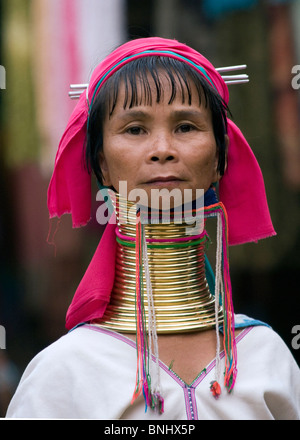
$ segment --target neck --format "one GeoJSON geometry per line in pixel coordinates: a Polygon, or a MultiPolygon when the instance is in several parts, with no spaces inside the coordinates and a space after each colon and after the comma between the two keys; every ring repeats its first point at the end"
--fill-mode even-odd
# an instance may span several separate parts
{"type": "MultiPolygon", "coordinates": [[[[144,235],[147,247],[144,257],[144,264],[148,269],[143,271],[142,280],[142,286],[150,286],[154,305],[156,325],[156,330],[158,334],[199,331],[214,328],[216,324],[215,300],[209,289],[205,274],[205,250],[208,238],[206,232],[201,229],[202,224],[192,230],[194,235],[190,235],[191,227],[190,223],[178,222],[174,219],[166,223],[148,223],[143,226],[144,235]]],[[[136,333],[136,279],[137,275],[136,262],[136,216],[130,205],[131,213],[125,223],[118,221],[117,235],[117,248],[115,280],[110,303],[107,308],[104,316],[98,323],[109,329],[125,333],[136,333]]],[[[146,294],[143,298],[146,320],[148,316],[148,304],[150,300],[146,294]]],[[[121,199],[117,198],[116,211],[118,220],[120,219],[120,209],[123,205],[121,199]]],[[[222,308],[217,309],[218,321],[222,321],[222,308]]]]}

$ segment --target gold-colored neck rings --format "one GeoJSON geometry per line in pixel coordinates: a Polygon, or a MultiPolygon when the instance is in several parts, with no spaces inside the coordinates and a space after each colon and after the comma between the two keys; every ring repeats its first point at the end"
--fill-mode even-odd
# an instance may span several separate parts
{"type": "MultiPolygon", "coordinates": [[[[156,330],[158,334],[165,334],[179,332],[190,332],[214,328],[216,321],[215,300],[209,289],[205,274],[205,248],[207,244],[207,235],[200,224],[201,231],[193,229],[193,235],[189,235],[191,231],[191,225],[183,222],[177,223],[174,219],[167,223],[147,223],[144,227],[147,246],[147,257],[155,310],[156,330]]],[[[111,299],[104,316],[98,323],[109,329],[125,333],[136,333],[136,256],[135,252],[136,216],[131,204],[129,210],[127,203],[118,196],[115,207],[118,221],[116,238],[117,244],[115,279],[111,299]],[[120,212],[123,208],[132,213],[127,217],[127,222],[120,222],[120,212]]],[[[144,298],[145,316],[147,321],[148,304],[146,292],[144,298]]],[[[219,323],[223,318],[222,308],[218,307],[219,323]]],[[[146,286],[145,278],[142,283],[146,286]]]]}

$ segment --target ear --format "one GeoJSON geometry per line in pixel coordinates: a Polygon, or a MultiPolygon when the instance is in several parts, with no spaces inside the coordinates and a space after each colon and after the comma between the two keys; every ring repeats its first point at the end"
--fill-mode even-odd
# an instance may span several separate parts
{"type": "Polygon", "coordinates": [[[111,181],[108,168],[107,162],[106,160],[103,152],[100,152],[99,155],[99,163],[103,178],[103,185],[108,187],[111,186],[111,181]]]}
{"type": "MultiPolygon", "coordinates": [[[[225,161],[224,172],[226,171],[227,165],[228,150],[229,142],[229,137],[226,133],[225,136],[225,161]]],[[[217,152],[216,158],[215,175],[215,182],[218,182],[222,177],[218,171],[219,153],[217,152]]]]}
{"type": "Polygon", "coordinates": [[[229,142],[229,137],[226,133],[225,138],[225,163],[224,172],[226,171],[227,167],[228,152],[229,142]]]}

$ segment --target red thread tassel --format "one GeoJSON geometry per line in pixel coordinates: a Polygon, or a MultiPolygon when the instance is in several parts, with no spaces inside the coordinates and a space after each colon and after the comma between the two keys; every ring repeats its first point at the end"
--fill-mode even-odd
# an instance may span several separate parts
{"type": "Polygon", "coordinates": [[[218,382],[216,381],[212,381],[210,385],[210,390],[215,398],[218,399],[221,393],[221,388],[218,382]]]}

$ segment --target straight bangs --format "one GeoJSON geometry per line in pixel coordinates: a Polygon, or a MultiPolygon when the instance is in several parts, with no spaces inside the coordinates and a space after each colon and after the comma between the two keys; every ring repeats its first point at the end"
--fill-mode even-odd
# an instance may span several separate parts
{"type": "Polygon", "coordinates": [[[172,58],[156,56],[152,57],[146,57],[137,59],[125,65],[110,78],[107,81],[99,93],[106,104],[106,111],[109,117],[113,114],[119,96],[118,92],[121,85],[125,85],[125,95],[123,105],[124,109],[144,105],[152,105],[153,102],[159,103],[164,97],[165,90],[162,85],[162,78],[166,78],[169,82],[170,86],[170,95],[167,102],[171,104],[179,93],[183,104],[187,102],[190,106],[192,101],[191,83],[196,87],[200,106],[204,98],[204,106],[208,105],[207,87],[210,87],[205,80],[191,66],[172,58]]]}

